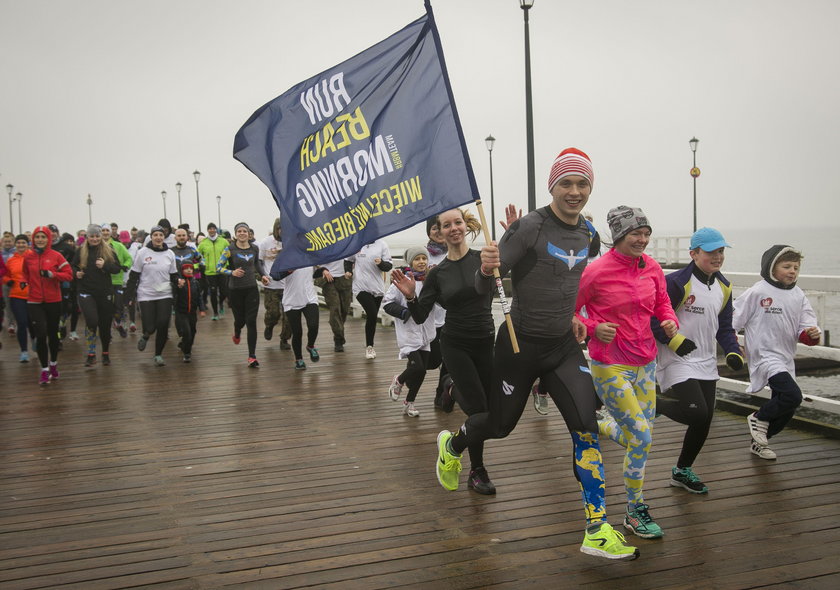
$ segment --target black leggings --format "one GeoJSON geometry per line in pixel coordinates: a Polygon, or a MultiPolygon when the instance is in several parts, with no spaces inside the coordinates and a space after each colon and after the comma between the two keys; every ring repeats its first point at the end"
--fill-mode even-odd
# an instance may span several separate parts
{"type": "Polygon", "coordinates": [[[29,325],[28,310],[28,305],[26,299],[20,298],[9,297],[7,301],[17,325],[17,337],[21,352],[28,351],[28,346],[29,325]]]}
{"type": "Polygon", "coordinates": [[[78,304],[86,323],[86,328],[90,335],[88,354],[95,353],[95,336],[98,331],[102,346],[102,353],[108,353],[111,339],[111,321],[114,315],[113,297],[111,293],[102,294],[78,293],[78,304]]]}
{"type": "Polygon", "coordinates": [[[430,352],[426,367],[427,371],[440,368],[439,377],[437,386],[435,399],[439,402],[443,391],[445,382],[448,376],[448,371],[442,357],[440,341],[442,327],[436,329],[436,337],[430,344],[430,352]]]}
{"type": "MultiPolygon", "coordinates": [[[[488,412],[487,399],[492,379],[494,340],[492,336],[481,338],[463,338],[455,337],[444,332],[441,336],[441,349],[442,357],[450,371],[449,375],[454,383],[452,395],[467,417],[467,423],[474,416],[486,416],[488,412]]],[[[472,470],[483,466],[484,439],[476,438],[467,440],[460,429],[455,434],[452,441],[453,450],[461,454],[464,449],[468,449],[472,470]]]]}
{"type": "Polygon", "coordinates": [[[256,354],[257,334],[257,318],[260,301],[259,288],[255,285],[252,287],[237,289],[230,289],[228,293],[228,298],[231,309],[234,315],[234,335],[240,338],[242,329],[247,326],[248,332],[247,336],[248,356],[254,358],[256,354]]]}
{"type": "Polygon", "coordinates": [[[366,346],[374,346],[374,339],[377,325],[378,315],[383,296],[375,296],[369,292],[361,291],[356,296],[357,300],[362,306],[366,316],[365,330],[366,346]]]}
{"type": "Polygon", "coordinates": [[[59,322],[61,314],[61,302],[47,303],[34,303],[30,302],[27,309],[30,325],[30,330],[37,343],[36,351],[42,368],[48,368],[48,361],[57,362],[60,341],[59,336],[59,322]]]}
{"type": "Polygon", "coordinates": [[[675,421],[688,426],[685,434],[681,452],[676,466],[681,469],[691,467],[706,441],[714,414],[715,406],[716,380],[707,380],[689,379],[683,382],[675,384],[666,392],[666,396],[657,397],[657,411],[675,421]]]}
{"type": "Polygon", "coordinates": [[[317,304],[308,304],[303,308],[290,310],[286,310],[285,313],[290,325],[292,334],[291,343],[296,360],[302,360],[302,335],[303,333],[301,315],[305,318],[307,325],[307,348],[314,348],[319,329],[319,309],[317,304]]]}
{"type": "Polygon", "coordinates": [[[787,372],[782,372],[774,375],[767,380],[771,391],[771,399],[763,404],[755,416],[760,420],[769,422],[767,434],[768,439],[780,432],[793,417],[803,398],[801,390],[793,377],[787,372]]]}
{"type": "Polygon", "coordinates": [[[426,373],[426,367],[428,363],[430,352],[423,350],[417,350],[409,353],[407,357],[407,364],[406,368],[398,377],[399,382],[408,386],[408,391],[406,398],[406,402],[413,402],[416,398],[418,392],[424,381],[426,373]]]}
{"type": "Polygon", "coordinates": [[[223,304],[227,294],[227,286],[226,288],[227,278],[225,275],[213,274],[215,275],[206,275],[207,284],[214,316],[218,315],[219,306],[223,304]]]}
{"type": "Polygon", "coordinates": [[[186,355],[190,355],[195,336],[197,321],[197,315],[195,311],[189,313],[176,311],[175,318],[176,329],[181,338],[181,350],[186,355]]]}
{"type": "Polygon", "coordinates": [[[143,338],[148,339],[151,334],[155,333],[155,356],[161,356],[168,337],[168,332],[172,311],[173,300],[169,298],[138,302],[141,314],[143,333],[143,338]]]}

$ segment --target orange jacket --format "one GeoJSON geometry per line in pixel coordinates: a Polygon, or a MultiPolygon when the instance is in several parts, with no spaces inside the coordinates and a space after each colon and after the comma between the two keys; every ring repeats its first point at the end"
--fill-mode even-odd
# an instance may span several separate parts
{"type": "Polygon", "coordinates": [[[28,286],[26,284],[23,272],[24,255],[16,252],[13,256],[6,261],[7,274],[3,279],[4,283],[10,284],[9,297],[23,299],[28,299],[28,286]],[[26,285],[22,289],[21,284],[26,285]]]}

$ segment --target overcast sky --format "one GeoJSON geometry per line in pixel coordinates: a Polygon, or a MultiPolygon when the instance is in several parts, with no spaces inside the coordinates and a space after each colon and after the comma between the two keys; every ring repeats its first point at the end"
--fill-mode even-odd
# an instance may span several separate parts
{"type": "MultiPolygon", "coordinates": [[[[181,181],[183,219],[196,226],[196,190],[192,172],[199,169],[202,225],[217,220],[216,195],[221,195],[222,226],[246,220],[263,236],[278,212],[268,190],[231,155],[234,135],[254,110],[294,85],[377,43],[424,13],[423,0],[52,0],[0,0],[0,187],[10,183],[23,194],[23,225],[55,223],[63,230],[75,230],[88,224],[87,194],[93,196],[93,221],[148,228],[163,215],[162,189],[167,191],[168,218],[179,221],[175,183],[181,181]]],[[[588,2],[537,0],[530,12],[538,206],[549,202],[545,184],[552,160],[565,147],[576,146],[592,156],[596,178],[589,207],[601,228],[608,208],[624,203],[644,208],[658,233],[690,234],[692,221],[691,136],[700,139],[696,161],[702,172],[697,184],[699,224],[726,229],[796,226],[838,227],[837,145],[840,138],[840,2],[833,0],[703,0],[595,0],[588,2]]],[[[493,158],[497,217],[506,203],[526,204],[523,18],[518,0],[437,0],[432,2],[471,159],[486,205],[490,199],[488,155],[483,138],[491,133],[497,138],[493,158]]],[[[0,228],[10,227],[5,190],[0,198],[0,228]]],[[[393,238],[411,242],[416,232],[393,238]]]]}

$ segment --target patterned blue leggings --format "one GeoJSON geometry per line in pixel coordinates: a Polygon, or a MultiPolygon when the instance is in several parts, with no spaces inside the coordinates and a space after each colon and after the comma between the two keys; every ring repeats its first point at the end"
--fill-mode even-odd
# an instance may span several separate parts
{"type": "Polygon", "coordinates": [[[596,391],[612,417],[614,421],[599,421],[599,431],[601,435],[609,437],[626,448],[624,463],[624,478],[628,505],[633,507],[644,502],[643,487],[646,462],[652,441],[653,422],[656,410],[655,375],[655,361],[641,367],[602,363],[592,360],[591,370],[596,391]]]}

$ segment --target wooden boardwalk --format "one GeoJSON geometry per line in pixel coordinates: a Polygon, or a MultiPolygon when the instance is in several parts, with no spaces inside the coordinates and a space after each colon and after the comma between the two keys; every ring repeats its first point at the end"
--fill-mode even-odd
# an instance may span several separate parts
{"type": "MultiPolygon", "coordinates": [[[[459,426],[464,416],[433,411],[431,378],[419,393],[420,418],[407,418],[385,393],[391,376],[404,365],[396,359],[393,328],[379,328],[376,361],[363,359],[362,320],[349,319],[347,353],[333,354],[326,316],[322,313],[321,362],[300,373],[292,370],[292,354],[260,338],[258,371],[245,367],[246,350],[230,343],[231,315],[216,323],[202,319],[193,364],[183,365],[172,342],[165,353],[168,367],[154,368],[151,351],[137,352],[135,335],[113,343],[113,366],[84,369],[82,343],[67,342],[60,359],[61,381],[39,390],[35,364],[19,365],[13,340],[4,334],[0,357],[0,589],[51,588],[90,590],[122,588],[188,589],[205,588],[450,588],[840,588],[840,441],[790,429],[773,441],[780,459],[769,463],[750,454],[744,418],[719,411],[708,442],[695,467],[712,490],[705,498],[667,486],[684,428],[660,417],[648,470],[645,494],[666,538],[650,542],[629,536],[642,552],[636,562],[610,562],[579,553],[583,524],[579,490],[571,470],[571,443],[556,409],[542,418],[529,405],[516,431],[506,440],[488,442],[486,460],[499,495],[485,498],[466,490],[444,492],[434,475],[436,432],[459,426]]],[[[623,505],[620,448],[604,441],[610,521],[618,525],[623,505]]]]}

